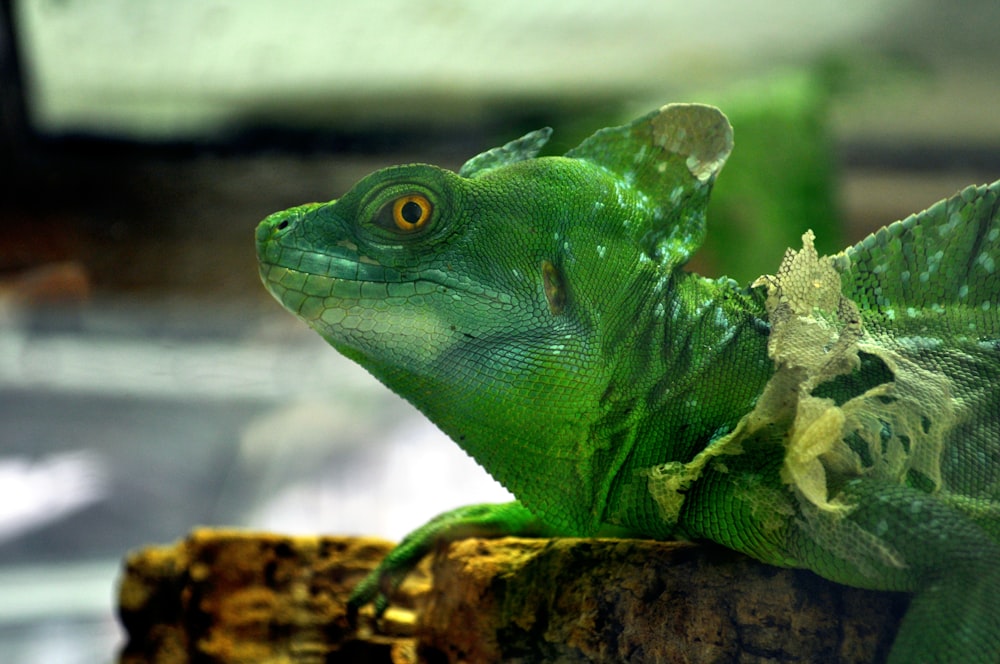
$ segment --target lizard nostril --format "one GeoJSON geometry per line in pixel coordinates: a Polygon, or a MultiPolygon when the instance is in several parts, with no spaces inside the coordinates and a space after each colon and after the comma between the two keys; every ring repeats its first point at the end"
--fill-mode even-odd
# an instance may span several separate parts
{"type": "Polygon", "coordinates": [[[289,223],[287,219],[285,219],[281,221],[275,226],[276,230],[281,231],[285,230],[289,225],[289,223]]]}

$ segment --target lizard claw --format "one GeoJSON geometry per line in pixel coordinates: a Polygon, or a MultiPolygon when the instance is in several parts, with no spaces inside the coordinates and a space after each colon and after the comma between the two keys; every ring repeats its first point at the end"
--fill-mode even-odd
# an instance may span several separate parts
{"type": "Polygon", "coordinates": [[[375,619],[380,618],[389,606],[390,599],[406,577],[436,544],[472,536],[501,536],[510,534],[537,535],[546,533],[536,518],[519,503],[469,505],[439,515],[423,526],[407,535],[354,589],[347,602],[347,616],[350,624],[355,627],[360,608],[369,604],[373,606],[375,619]]]}
{"type": "Polygon", "coordinates": [[[399,562],[393,561],[391,554],[373,570],[354,588],[347,602],[347,620],[351,627],[357,627],[357,622],[360,609],[369,604],[373,605],[375,619],[380,619],[389,606],[391,595],[410,571],[415,563],[407,562],[401,566],[399,562]]]}

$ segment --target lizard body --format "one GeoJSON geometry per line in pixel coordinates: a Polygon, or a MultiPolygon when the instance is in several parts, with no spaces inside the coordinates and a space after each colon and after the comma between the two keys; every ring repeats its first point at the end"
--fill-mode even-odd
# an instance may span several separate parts
{"type": "Polygon", "coordinates": [[[540,130],[469,160],[457,174],[421,163],[376,171],[335,202],[302,206],[270,216],[256,230],[261,277],[274,296],[339,350],[420,409],[517,497],[516,503],[471,506],[441,515],[410,535],[355,592],[353,607],[372,601],[382,611],[392,588],[435,541],[480,534],[589,536],[610,531],[644,537],[712,540],[771,564],[804,567],[848,585],[916,593],[892,653],[893,661],[1000,661],[1000,351],[1000,184],[968,189],[831,257],[818,257],[807,234],[801,251],[789,252],[777,273],[746,286],[681,270],[704,236],[708,194],[732,147],[731,127],[718,109],[675,103],[624,126],[601,130],[562,157],[536,157],[550,131],[540,130]]]}

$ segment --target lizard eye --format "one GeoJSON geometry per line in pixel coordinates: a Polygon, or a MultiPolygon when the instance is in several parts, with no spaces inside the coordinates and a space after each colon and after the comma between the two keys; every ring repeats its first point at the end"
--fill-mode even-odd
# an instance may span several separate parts
{"type": "Polygon", "coordinates": [[[418,230],[426,225],[432,215],[433,207],[428,198],[421,194],[409,194],[397,198],[384,208],[379,217],[384,217],[386,212],[390,212],[392,225],[399,231],[410,232],[418,230]]]}

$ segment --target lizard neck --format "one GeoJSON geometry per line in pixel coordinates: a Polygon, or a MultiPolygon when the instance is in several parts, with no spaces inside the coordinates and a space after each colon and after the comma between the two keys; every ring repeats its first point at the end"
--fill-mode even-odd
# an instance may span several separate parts
{"type": "Polygon", "coordinates": [[[521,335],[502,330],[494,337],[460,338],[418,371],[372,370],[382,381],[408,398],[531,510],[558,531],[571,535],[589,535],[602,525],[627,493],[636,491],[621,482],[643,468],[693,454],[711,438],[720,421],[735,423],[752,402],[766,376],[766,325],[760,322],[761,299],[726,280],[716,281],[676,272],[667,275],[641,263],[627,281],[580,289],[595,294],[595,301],[582,303],[590,335],[573,332],[580,323],[569,316],[553,317],[553,328],[521,335]],[[751,372],[747,370],[759,357],[764,361],[751,372]],[[738,395],[714,394],[713,389],[738,395]],[[732,416],[719,418],[722,410],[732,416]]]}
{"type": "MultiPolygon", "coordinates": [[[[626,452],[616,468],[608,495],[606,521],[650,531],[650,524],[662,523],[648,490],[643,470],[670,461],[687,462],[713,439],[728,432],[752,406],[774,369],[767,353],[768,326],[764,309],[764,294],[760,290],[742,288],[728,278],[715,280],[675,271],[668,284],[650,290],[652,296],[633,325],[631,336],[621,340],[632,348],[614,355],[632,359],[619,365],[605,393],[607,415],[592,437],[613,436],[626,452]]],[[[665,537],[671,524],[663,524],[665,537]]]]}
{"type": "Polygon", "coordinates": [[[764,306],[764,290],[744,288],[727,278],[709,279],[697,275],[681,273],[663,299],[664,319],[662,323],[649,325],[656,333],[650,335],[650,355],[655,354],[658,365],[645,393],[649,419],[658,431],[651,432],[661,441],[669,435],[671,456],[668,460],[687,461],[711,440],[729,429],[750,409],[774,369],[767,352],[769,329],[764,306]]]}

